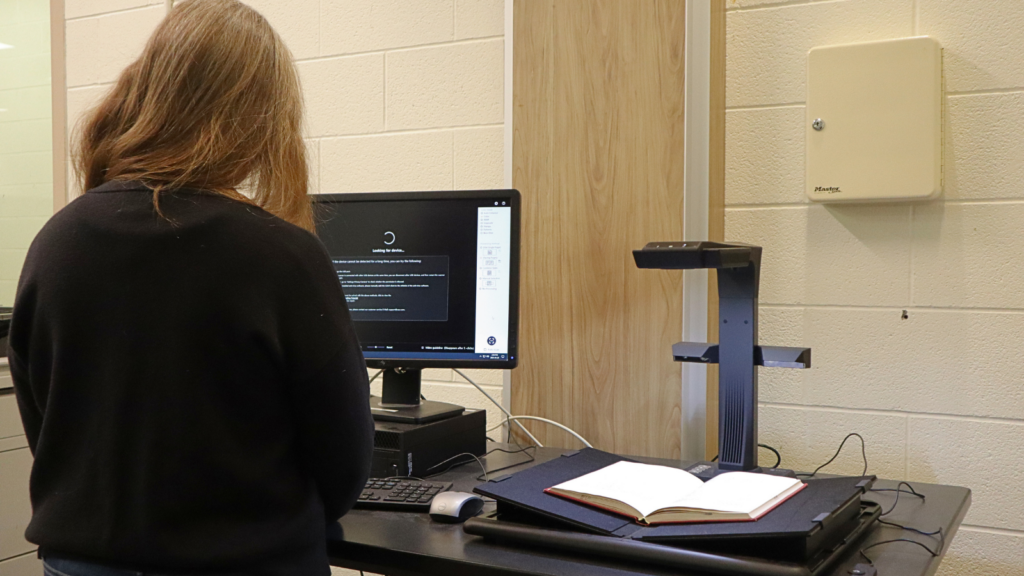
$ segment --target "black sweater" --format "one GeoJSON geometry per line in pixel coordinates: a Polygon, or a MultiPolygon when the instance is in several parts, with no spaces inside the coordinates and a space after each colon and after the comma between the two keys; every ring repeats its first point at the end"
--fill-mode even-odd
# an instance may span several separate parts
{"type": "Polygon", "coordinates": [[[182,190],[160,197],[164,219],[154,212],[151,192],[139,183],[108,183],[83,195],[53,216],[31,245],[18,288],[10,333],[11,369],[25,430],[35,458],[30,485],[34,514],[25,536],[47,553],[159,573],[327,574],[325,528],[352,507],[369,473],[373,434],[366,369],[338,279],[324,248],[313,235],[257,208],[213,194],[182,190]]]}

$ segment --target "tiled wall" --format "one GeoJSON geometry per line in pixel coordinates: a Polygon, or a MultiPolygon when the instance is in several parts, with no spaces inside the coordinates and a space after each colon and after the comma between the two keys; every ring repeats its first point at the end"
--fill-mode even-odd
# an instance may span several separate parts
{"type": "Polygon", "coordinates": [[[52,212],[53,199],[52,180],[49,7],[49,0],[0,0],[0,42],[10,48],[0,48],[0,306],[12,306],[17,282],[29,243],[52,212]]]}
{"type": "MultiPolygon", "coordinates": [[[[314,183],[317,193],[499,188],[503,186],[503,57],[503,0],[254,0],[249,3],[266,16],[294,53],[302,82],[307,110],[307,141],[314,183]]],[[[67,85],[69,126],[73,129],[83,112],[104,94],[122,70],[138,53],[167,10],[163,0],[66,0],[67,85]]],[[[490,425],[500,422],[500,413],[475,389],[450,370],[428,370],[423,392],[428,399],[447,401],[474,408],[487,408],[490,425]]],[[[466,371],[500,401],[502,380],[500,371],[466,371]]],[[[380,394],[379,379],[374,385],[375,394],[380,394]]]]}
{"type": "MultiPolygon", "coordinates": [[[[892,478],[963,485],[974,490],[974,503],[939,573],[945,575],[1024,575],[1024,381],[1024,134],[1024,2],[1013,0],[850,0],[828,1],[728,0],[727,43],[726,238],[765,246],[761,299],[762,343],[812,346],[815,367],[806,371],[762,369],[761,441],[781,449],[784,466],[806,469],[827,461],[848,431],[864,434],[871,473],[892,478]],[[805,70],[806,54],[811,47],[916,35],[931,35],[942,43],[946,94],[944,114],[944,196],[936,202],[912,204],[845,206],[810,205],[803,195],[805,70]]],[[[860,446],[849,447],[830,469],[847,473],[860,472],[860,446]]]]}

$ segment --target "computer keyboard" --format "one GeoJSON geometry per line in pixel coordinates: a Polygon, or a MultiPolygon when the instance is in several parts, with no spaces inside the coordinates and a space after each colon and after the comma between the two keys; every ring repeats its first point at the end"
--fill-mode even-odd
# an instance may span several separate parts
{"type": "Polygon", "coordinates": [[[371,478],[367,482],[355,505],[355,508],[418,512],[428,512],[433,498],[436,494],[448,490],[452,487],[452,483],[440,483],[403,479],[379,479],[371,478]]]}

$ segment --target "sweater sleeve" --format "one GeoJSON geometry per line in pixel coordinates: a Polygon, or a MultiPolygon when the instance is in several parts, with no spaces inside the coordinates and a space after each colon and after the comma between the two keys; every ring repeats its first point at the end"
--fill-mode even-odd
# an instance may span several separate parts
{"type": "Polygon", "coordinates": [[[373,446],[373,423],[369,408],[369,385],[366,366],[338,278],[322,245],[314,240],[315,246],[304,271],[292,286],[290,312],[281,324],[288,333],[281,336],[286,358],[292,378],[288,393],[297,430],[297,444],[302,464],[314,480],[323,501],[327,522],[337,520],[353,506],[369,475],[373,446]]]}
{"type": "MultiPolygon", "coordinates": [[[[30,449],[34,456],[43,423],[43,412],[41,406],[45,406],[45,400],[48,390],[36,390],[33,386],[29,361],[30,343],[35,339],[40,340],[45,331],[33,325],[38,319],[36,308],[37,290],[32,280],[33,274],[32,267],[37,258],[36,242],[33,242],[21,274],[7,340],[7,349],[8,362],[23,426],[30,449]]],[[[38,350],[34,356],[49,357],[48,350],[38,350]]],[[[35,382],[37,385],[46,383],[35,382]]]]}
{"type": "Polygon", "coordinates": [[[35,402],[28,369],[16,352],[11,347],[8,352],[8,359],[16,397],[23,425],[31,452],[34,456],[42,425],[43,414],[35,402]]]}
{"type": "Polygon", "coordinates": [[[297,423],[299,453],[305,469],[312,475],[324,505],[326,521],[331,522],[343,516],[354,504],[368,478],[373,446],[373,425],[369,410],[369,387],[359,348],[343,347],[316,373],[293,385],[290,393],[294,418],[297,423]]]}

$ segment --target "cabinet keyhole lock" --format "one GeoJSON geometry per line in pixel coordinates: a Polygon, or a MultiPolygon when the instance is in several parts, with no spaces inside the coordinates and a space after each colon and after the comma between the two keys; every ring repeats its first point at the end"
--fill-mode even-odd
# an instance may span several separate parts
{"type": "Polygon", "coordinates": [[[812,127],[817,131],[819,131],[823,130],[824,126],[824,121],[820,118],[816,118],[812,123],[812,127]]]}

